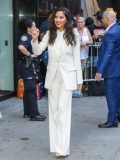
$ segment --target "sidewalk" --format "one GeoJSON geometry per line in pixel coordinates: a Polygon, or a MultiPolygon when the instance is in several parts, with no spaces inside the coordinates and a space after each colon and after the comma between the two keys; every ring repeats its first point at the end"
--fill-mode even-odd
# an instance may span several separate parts
{"type": "Polygon", "coordinates": [[[0,103],[0,111],[3,117],[0,121],[0,160],[53,160],[57,159],[74,160],[120,160],[120,124],[118,128],[114,128],[102,129],[97,127],[99,123],[103,123],[106,122],[107,108],[106,100],[104,96],[102,97],[91,97],[73,98],[72,115],[71,143],[71,152],[69,156],[65,158],[56,158],[54,154],[50,154],[49,149],[49,132],[48,127],[49,123],[48,118],[48,113],[47,98],[42,98],[42,100],[38,100],[39,108],[41,114],[45,114],[47,117],[46,121],[42,122],[34,122],[23,118],[23,108],[22,99],[12,98],[6,101],[0,103]],[[21,138],[25,139],[27,140],[21,140],[21,138]]]}

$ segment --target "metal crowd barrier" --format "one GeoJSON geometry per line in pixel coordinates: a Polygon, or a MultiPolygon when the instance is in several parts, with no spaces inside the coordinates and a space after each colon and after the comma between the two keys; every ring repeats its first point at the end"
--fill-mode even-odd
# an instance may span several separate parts
{"type": "Polygon", "coordinates": [[[98,54],[101,44],[102,43],[96,42],[96,44],[89,45],[89,57],[86,63],[86,66],[84,72],[83,81],[89,82],[90,81],[94,81],[96,70],[97,62],[98,58],[98,54]]]}

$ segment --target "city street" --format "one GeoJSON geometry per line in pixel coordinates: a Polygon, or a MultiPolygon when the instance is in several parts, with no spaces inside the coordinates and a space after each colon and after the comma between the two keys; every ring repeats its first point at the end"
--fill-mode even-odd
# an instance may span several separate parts
{"type": "Polygon", "coordinates": [[[45,114],[47,117],[46,121],[42,122],[34,122],[27,119],[23,118],[23,107],[22,100],[15,97],[8,100],[0,103],[0,111],[2,115],[2,119],[0,119],[0,160],[53,160],[57,159],[74,160],[120,160],[120,124],[118,128],[112,128],[104,129],[98,128],[98,123],[106,123],[107,111],[107,106],[105,96],[101,97],[91,97],[73,98],[72,115],[71,141],[71,152],[69,156],[60,158],[56,158],[55,154],[49,152],[49,132],[48,128],[49,122],[48,108],[47,104],[48,100],[45,96],[40,100],[38,100],[39,108],[41,114],[45,114]]]}

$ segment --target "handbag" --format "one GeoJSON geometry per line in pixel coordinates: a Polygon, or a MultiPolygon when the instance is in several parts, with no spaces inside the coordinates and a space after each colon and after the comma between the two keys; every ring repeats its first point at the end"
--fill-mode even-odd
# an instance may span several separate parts
{"type": "Polygon", "coordinates": [[[97,82],[99,81],[96,81],[92,82],[88,82],[88,91],[87,92],[88,96],[101,96],[105,95],[104,88],[104,86],[103,81],[97,82]]]}
{"type": "MultiPolygon", "coordinates": [[[[17,92],[17,98],[23,99],[24,89],[24,83],[23,79],[18,79],[17,92]]],[[[42,83],[38,83],[37,85],[36,83],[36,91],[37,99],[41,99],[42,95],[42,89],[41,90],[41,94],[40,91],[40,86],[42,88],[42,83]]]]}
{"type": "Polygon", "coordinates": [[[74,90],[76,91],[73,91],[72,97],[76,98],[80,98],[82,96],[81,91],[80,91],[74,90]]]}

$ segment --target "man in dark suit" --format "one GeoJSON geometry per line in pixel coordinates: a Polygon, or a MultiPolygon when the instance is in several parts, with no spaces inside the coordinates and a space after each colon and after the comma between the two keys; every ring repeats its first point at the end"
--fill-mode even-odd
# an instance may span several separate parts
{"type": "Polygon", "coordinates": [[[102,76],[104,79],[105,91],[108,107],[108,113],[107,122],[103,124],[99,124],[98,127],[103,128],[118,127],[118,119],[120,119],[120,110],[119,106],[120,98],[120,28],[116,22],[116,15],[114,11],[105,11],[103,14],[102,22],[106,27],[106,32],[102,40],[102,45],[100,49],[98,57],[97,72],[95,76],[95,80],[98,81],[100,81],[102,76]]]}

